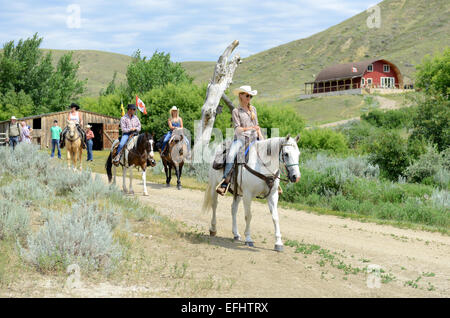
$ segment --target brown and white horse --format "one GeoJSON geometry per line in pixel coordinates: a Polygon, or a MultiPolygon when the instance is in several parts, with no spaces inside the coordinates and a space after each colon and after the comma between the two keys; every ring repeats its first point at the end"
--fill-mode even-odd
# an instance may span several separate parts
{"type": "Polygon", "coordinates": [[[172,133],[172,135],[166,147],[169,148],[161,154],[161,149],[159,149],[165,172],[166,176],[166,184],[169,188],[170,185],[172,169],[174,167],[177,179],[177,189],[181,191],[181,182],[180,180],[184,163],[189,154],[188,146],[184,134],[184,128],[176,128],[172,133]]]}
{"type": "Polygon", "coordinates": [[[82,143],[81,139],[82,137],[79,132],[76,125],[74,121],[67,121],[68,132],[65,135],[65,142],[66,146],[67,154],[68,167],[71,168],[71,164],[70,162],[72,159],[73,167],[75,170],[79,160],[79,169],[82,170],[82,143]]]}
{"type": "MultiPolygon", "coordinates": [[[[146,168],[149,166],[155,167],[156,163],[154,159],[153,145],[154,145],[153,137],[146,132],[139,135],[131,137],[124,149],[121,158],[119,162],[123,169],[123,191],[126,193],[134,194],[132,187],[132,182],[133,172],[132,167],[141,168],[142,170],[142,177],[144,189],[144,195],[148,195],[146,183],[146,168]],[[129,181],[130,192],[128,192],[125,183],[127,168],[130,168],[129,181]]],[[[111,152],[108,158],[105,166],[107,173],[109,182],[111,183],[113,177],[112,172],[113,163],[112,165],[113,150],[118,144],[120,140],[115,140],[111,148],[111,152]]],[[[113,183],[116,184],[116,166],[114,166],[114,178],[113,183]]]]}

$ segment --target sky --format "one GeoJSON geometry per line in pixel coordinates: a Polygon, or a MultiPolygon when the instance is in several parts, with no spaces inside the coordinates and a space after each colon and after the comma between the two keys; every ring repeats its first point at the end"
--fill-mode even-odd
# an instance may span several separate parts
{"type": "Polygon", "coordinates": [[[236,50],[243,58],[276,46],[313,35],[345,20],[380,2],[376,0],[278,0],[274,1],[254,0],[208,0],[139,0],[117,1],[96,0],[44,1],[0,0],[0,46],[9,41],[29,38],[36,32],[44,39],[41,48],[74,50],[99,50],[131,55],[139,48],[142,55],[150,57],[156,50],[170,53],[172,60],[179,62],[186,61],[216,61],[229,44],[237,39],[240,43],[236,50]]]}

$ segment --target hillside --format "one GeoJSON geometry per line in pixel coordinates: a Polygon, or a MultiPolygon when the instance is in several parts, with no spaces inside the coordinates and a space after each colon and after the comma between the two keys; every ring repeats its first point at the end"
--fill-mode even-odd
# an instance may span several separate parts
{"type": "MultiPolygon", "coordinates": [[[[314,80],[315,76],[325,67],[333,64],[377,58],[384,58],[390,60],[399,67],[405,78],[405,84],[413,81],[414,66],[421,61],[424,55],[431,54],[450,45],[450,26],[448,18],[450,9],[450,2],[443,0],[422,1],[418,0],[385,0],[379,4],[381,11],[381,28],[368,29],[366,21],[370,14],[363,12],[328,29],[307,38],[291,42],[259,53],[246,58],[237,70],[234,79],[233,87],[248,83],[261,92],[260,99],[271,102],[282,102],[297,105],[296,98],[304,88],[304,82],[314,80]]],[[[214,63],[194,62],[184,63],[187,70],[193,75],[197,75],[196,82],[206,82],[211,76],[214,63]]],[[[239,52],[239,47],[235,50],[239,52]]]]}
{"type": "MultiPolygon", "coordinates": [[[[88,79],[87,89],[84,95],[94,96],[98,95],[101,89],[105,89],[107,85],[112,79],[115,70],[117,73],[117,82],[122,82],[126,80],[126,72],[127,66],[131,60],[130,56],[115,53],[91,50],[74,50],[73,53],[74,60],[80,62],[80,68],[78,72],[78,77],[81,79],[88,79]]],[[[64,54],[70,52],[66,50],[55,50],[43,49],[44,53],[51,51],[52,53],[54,63],[56,64],[60,57],[64,54]]]]}
{"type": "MultiPolygon", "coordinates": [[[[445,0],[422,1],[418,0],[385,0],[379,4],[381,11],[381,28],[367,28],[366,20],[369,16],[368,12],[363,12],[321,32],[304,39],[297,40],[259,53],[244,59],[236,72],[232,88],[245,84],[250,84],[259,91],[258,100],[274,104],[290,104],[297,108],[301,114],[318,102],[298,101],[297,97],[304,90],[304,82],[312,81],[323,68],[332,64],[376,58],[385,58],[396,64],[404,75],[405,83],[412,82],[416,64],[427,54],[432,54],[450,45],[450,24],[447,18],[450,12],[450,3],[445,0]]],[[[86,95],[96,95],[112,78],[114,71],[118,71],[117,82],[125,81],[126,68],[131,58],[125,55],[98,51],[82,51],[74,51],[74,58],[80,61],[80,79],[89,78],[86,95]]],[[[215,62],[182,62],[188,73],[195,78],[196,83],[207,83],[213,73],[215,62]]],[[[67,51],[52,50],[56,58],[67,51]]],[[[355,105],[351,104],[352,107],[360,103],[359,98],[355,105]]]]}

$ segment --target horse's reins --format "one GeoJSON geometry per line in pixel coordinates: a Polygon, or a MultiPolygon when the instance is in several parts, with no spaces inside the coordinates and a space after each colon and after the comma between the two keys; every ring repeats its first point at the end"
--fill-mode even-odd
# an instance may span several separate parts
{"type": "MultiPolygon", "coordinates": [[[[269,189],[268,193],[262,198],[266,198],[270,193],[274,183],[277,178],[281,181],[285,182],[289,182],[289,180],[288,179],[284,179],[280,177],[280,170],[278,170],[274,173],[265,165],[264,161],[260,158],[258,150],[258,148],[256,152],[258,158],[262,164],[270,174],[271,175],[265,175],[251,168],[245,163],[244,166],[249,172],[256,176],[265,181],[269,188],[269,189]]],[[[286,146],[292,146],[294,145],[287,143],[283,143],[285,144],[281,144],[281,145],[279,153],[279,162],[283,163],[285,166],[287,171],[287,168],[292,166],[299,165],[298,163],[296,164],[289,164],[285,163],[283,159],[281,159],[281,155],[283,147],[286,146]]],[[[241,173],[241,185],[242,183],[242,171],[241,173]]]]}

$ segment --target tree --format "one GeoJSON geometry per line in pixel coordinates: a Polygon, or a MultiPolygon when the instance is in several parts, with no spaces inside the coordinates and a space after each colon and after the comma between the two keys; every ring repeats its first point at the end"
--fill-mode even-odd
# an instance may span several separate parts
{"type": "Polygon", "coordinates": [[[413,121],[413,132],[410,138],[424,138],[437,146],[439,151],[443,151],[450,146],[450,101],[449,97],[450,87],[450,48],[447,47],[442,54],[438,54],[433,58],[426,56],[421,64],[417,66],[417,80],[416,85],[424,89],[425,93],[424,97],[417,100],[418,107],[417,114],[413,121]]]}
{"type": "Polygon", "coordinates": [[[133,60],[128,66],[126,74],[129,94],[141,94],[147,92],[153,88],[163,86],[169,83],[177,84],[182,83],[192,83],[193,79],[186,72],[180,63],[175,63],[170,60],[170,54],[156,51],[148,61],[146,57],[142,57],[139,49],[133,55],[133,60]]]}
{"type": "Polygon", "coordinates": [[[416,86],[423,89],[427,94],[436,95],[441,95],[448,99],[449,99],[450,89],[450,47],[447,47],[442,54],[436,54],[433,58],[429,55],[425,56],[421,64],[417,66],[416,81],[416,86]]]}
{"type": "Polygon", "coordinates": [[[37,32],[33,37],[25,40],[20,39],[15,46],[14,41],[7,42],[3,47],[3,51],[0,55],[0,92],[5,96],[11,97],[15,95],[8,92],[15,92],[17,97],[23,98],[23,94],[28,95],[32,101],[29,113],[22,115],[28,115],[37,114],[43,112],[62,110],[66,108],[70,101],[72,99],[83,92],[86,81],[79,81],[77,78],[77,72],[79,68],[79,63],[72,62],[72,53],[67,53],[60,58],[55,69],[52,64],[52,56],[51,51],[44,55],[39,48],[42,42],[43,38],[39,38],[37,32]]]}

